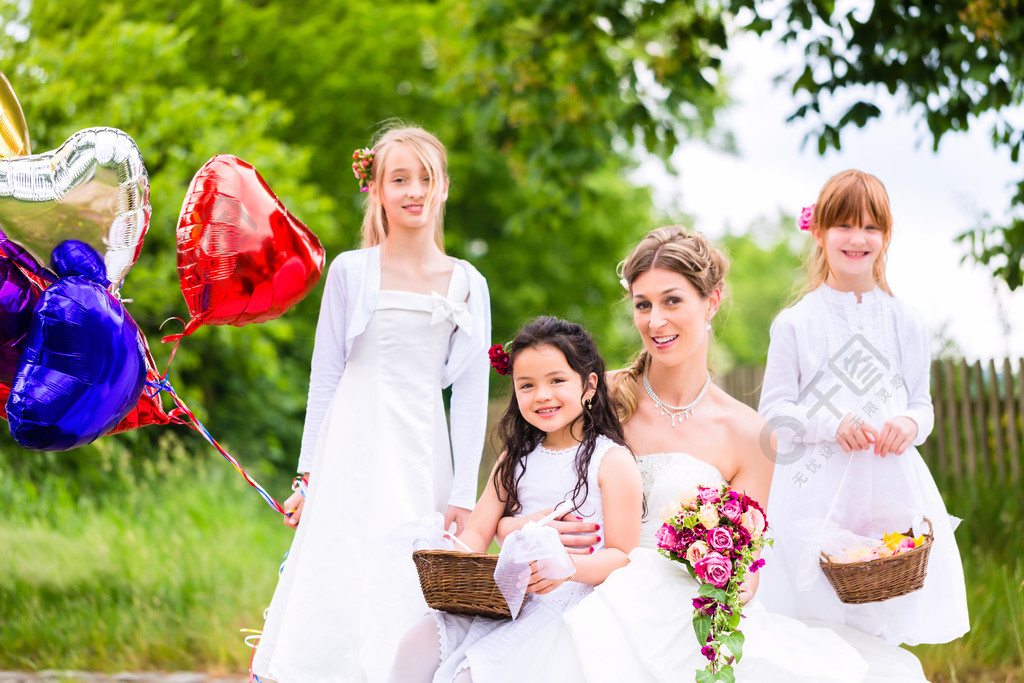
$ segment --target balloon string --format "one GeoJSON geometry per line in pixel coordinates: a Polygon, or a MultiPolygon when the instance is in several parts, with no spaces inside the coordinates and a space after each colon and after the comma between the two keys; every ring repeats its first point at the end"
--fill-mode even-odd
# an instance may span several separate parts
{"type": "Polygon", "coordinates": [[[251,648],[252,652],[250,657],[249,672],[249,683],[260,683],[260,678],[253,672],[253,665],[256,651],[260,638],[262,634],[262,630],[246,629],[240,629],[240,632],[251,634],[244,637],[244,641],[247,646],[251,648]]]}
{"type": "MultiPolygon", "coordinates": [[[[162,338],[162,343],[166,343],[170,341],[175,341],[163,375],[163,378],[166,378],[171,364],[177,351],[181,341],[184,337],[184,333],[180,334],[170,335],[162,338]]],[[[174,320],[180,322],[185,326],[184,320],[176,317],[172,317],[167,319],[160,325],[158,329],[162,330],[163,326],[169,321],[174,320]]]]}
{"type": "Polygon", "coordinates": [[[242,468],[238,461],[221,446],[183,401],[179,397],[165,376],[156,381],[146,381],[147,395],[152,398],[156,396],[160,391],[166,391],[171,397],[176,407],[168,414],[174,422],[188,426],[198,433],[209,443],[226,459],[230,462],[252,487],[256,489],[268,505],[278,512],[287,516],[282,506],[257,482],[242,468]]]}

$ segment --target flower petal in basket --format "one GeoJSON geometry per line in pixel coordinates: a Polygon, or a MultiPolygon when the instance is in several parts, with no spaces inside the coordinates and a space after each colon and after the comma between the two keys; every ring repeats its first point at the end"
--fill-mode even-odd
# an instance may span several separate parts
{"type": "Polygon", "coordinates": [[[833,562],[823,552],[819,565],[833,587],[841,602],[848,604],[861,604],[879,602],[911,593],[923,587],[930,552],[934,537],[933,528],[929,518],[924,518],[928,528],[924,542],[921,546],[896,555],[864,561],[844,563],[833,562]]]}

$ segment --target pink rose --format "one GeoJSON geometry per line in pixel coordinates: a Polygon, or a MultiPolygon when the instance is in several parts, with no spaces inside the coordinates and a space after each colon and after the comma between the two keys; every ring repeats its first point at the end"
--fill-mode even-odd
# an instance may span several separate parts
{"type": "Polygon", "coordinates": [[[707,544],[714,550],[720,552],[726,551],[733,548],[733,541],[731,532],[727,529],[723,527],[717,527],[708,531],[706,536],[707,544]]]}
{"type": "Polygon", "coordinates": [[[752,507],[742,514],[740,521],[741,526],[750,533],[752,539],[756,540],[761,537],[765,529],[765,519],[763,513],[757,508],[752,507]]]}
{"type": "Polygon", "coordinates": [[[686,551],[686,559],[692,566],[696,567],[697,562],[704,558],[710,551],[708,544],[703,541],[697,541],[692,543],[686,551]]]}
{"type": "Polygon", "coordinates": [[[815,204],[810,205],[812,206],[802,208],[798,221],[799,230],[809,230],[813,222],[814,214],[815,204]]]}
{"type": "Polygon", "coordinates": [[[721,499],[719,492],[714,489],[703,487],[702,486],[697,495],[697,498],[704,503],[718,503],[721,499]]]}
{"type": "Polygon", "coordinates": [[[717,552],[710,552],[696,564],[694,568],[697,576],[702,582],[709,583],[718,588],[725,587],[732,575],[732,564],[730,560],[717,552]]]}
{"type": "Polygon", "coordinates": [[[659,530],[656,535],[656,539],[658,547],[664,549],[672,551],[676,551],[679,545],[679,536],[677,532],[672,526],[665,524],[659,530]]]}
{"type": "Polygon", "coordinates": [[[720,504],[721,515],[727,518],[734,524],[739,523],[742,513],[742,507],[739,501],[735,500],[727,500],[720,504]]]}

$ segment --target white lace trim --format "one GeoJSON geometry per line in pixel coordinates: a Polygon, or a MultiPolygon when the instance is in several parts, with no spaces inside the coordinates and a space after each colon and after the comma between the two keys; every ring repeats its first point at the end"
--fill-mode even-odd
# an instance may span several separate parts
{"type": "Polygon", "coordinates": [[[579,444],[563,449],[556,450],[547,448],[541,444],[539,444],[536,449],[538,452],[553,456],[563,456],[569,454],[574,454],[578,448],[579,444]]]}

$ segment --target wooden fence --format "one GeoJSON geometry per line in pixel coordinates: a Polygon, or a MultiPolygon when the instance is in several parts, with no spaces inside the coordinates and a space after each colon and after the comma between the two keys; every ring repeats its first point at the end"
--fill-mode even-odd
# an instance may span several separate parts
{"type": "MultiPolygon", "coordinates": [[[[961,360],[935,360],[931,368],[931,392],[935,413],[935,425],[931,434],[919,450],[940,486],[955,488],[962,482],[968,485],[987,482],[1021,482],[1024,447],[1024,430],[1021,425],[1024,414],[1024,359],[1016,359],[1016,369],[1010,359],[971,363],[961,360]]],[[[756,409],[758,403],[764,371],[764,367],[740,367],[717,379],[718,384],[734,397],[756,409]]]]}

